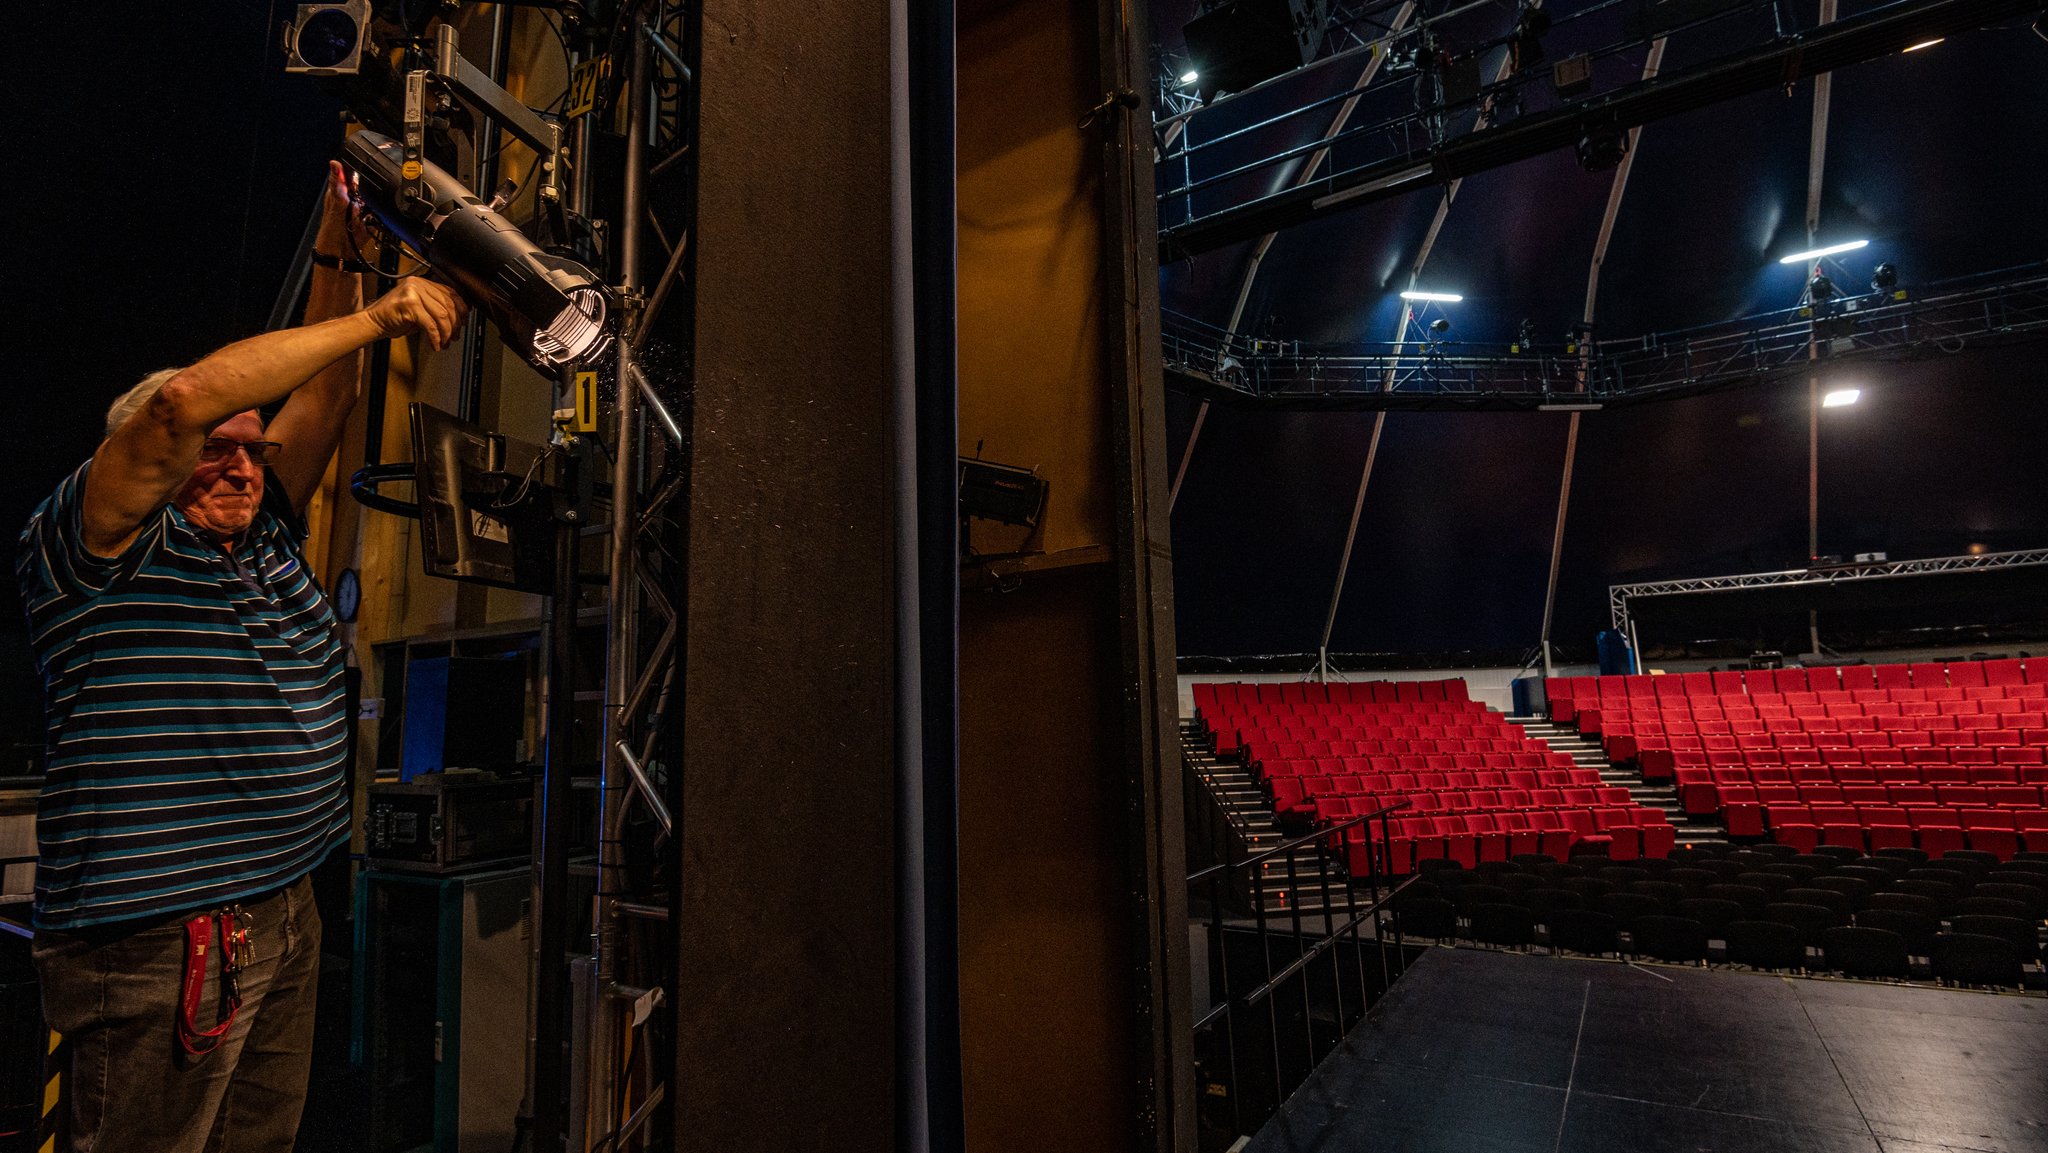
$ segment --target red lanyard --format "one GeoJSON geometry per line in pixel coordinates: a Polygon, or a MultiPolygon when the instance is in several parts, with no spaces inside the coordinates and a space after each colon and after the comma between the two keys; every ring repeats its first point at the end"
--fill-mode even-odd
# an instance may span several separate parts
{"type": "Polygon", "coordinates": [[[238,972],[253,960],[251,929],[239,924],[243,917],[242,908],[237,905],[216,913],[202,914],[186,922],[187,958],[178,1025],[178,1041],[188,1054],[203,1058],[217,1047],[233,1024],[241,1003],[238,972]],[[213,939],[216,918],[219,924],[221,942],[220,967],[229,1010],[214,1028],[202,1031],[198,1028],[197,1017],[206,971],[206,958],[213,939]]]}

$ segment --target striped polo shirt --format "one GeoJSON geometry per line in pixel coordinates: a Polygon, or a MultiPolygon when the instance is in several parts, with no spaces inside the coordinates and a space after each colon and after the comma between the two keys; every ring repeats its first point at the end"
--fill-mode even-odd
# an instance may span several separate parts
{"type": "Polygon", "coordinates": [[[83,546],[80,505],[90,461],[67,478],[35,512],[21,535],[17,570],[48,711],[48,767],[39,802],[35,921],[39,927],[64,930],[217,906],[292,882],[348,837],[348,811],[342,785],[346,738],[343,656],[331,611],[303,561],[301,537],[273,477],[262,506],[230,555],[171,505],[150,518],[120,557],[96,557],[83,546]]]}

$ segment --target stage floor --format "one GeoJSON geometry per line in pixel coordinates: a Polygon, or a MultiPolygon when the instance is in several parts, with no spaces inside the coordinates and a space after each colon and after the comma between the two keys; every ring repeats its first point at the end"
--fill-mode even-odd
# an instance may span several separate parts
{"type": "Polygon", "coordinates": [[[1446,1150],[1461,1153],[1782,1153],[1934,1153],[1939,1150],[2048,1151],[2048,998],[1976,993],[1490,952],[1431,948],[1392,989],[1370,1022],[1356,1031],[1249,1145],[1249,1153],[1446,1150]]]}

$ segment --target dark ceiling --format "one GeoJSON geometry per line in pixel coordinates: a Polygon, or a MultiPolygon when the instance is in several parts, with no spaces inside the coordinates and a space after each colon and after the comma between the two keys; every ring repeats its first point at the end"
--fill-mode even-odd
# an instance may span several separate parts
{"type": "MultiPolygon", "coordinates": [[[[1860,281],[1886,260],[1910,286],[2048,259],[2048,45],[2021,21],[1835,72],[1817,239],[1869,238],[1869,248],[1843,257],[1839,273],[1860,281]]],[[[1388,415],[1330,648],[1337,652],[1428,654],[1526,649],[1538,640],[1568,418],[1556,413],[1397,413],[1388,415]]],[[[1806,556],[1807,401],[1804,380],[1586,415],[1560,569],[1555,641],[1585,654],[1605,622],[1607,585],[1622,581],[1799,567],[1806,556]]],[[[1835,368],[1864,391],[1861,404],[1823,414],[1821,553],[1887,552],[1895,558],[2048,546],[2048,474],[2038,448],[2048,436],[2048,345],[1835,368]]],[[[1804,247],[1813,82],[1652,122],[1643,132],[1599,287],[1597,325],[1603,339],[1722,322],[1799,303],[1804,272],[1775,258],[1804,247]]],[[[1173,516],[1180,651],[1206,655],[1314,652],[1320,638],[1373,420],[1371,414],[1255,412],[1217,406],[1208,413],[1173,516]]],[[[1423,316],[1450,320],[1449,340],[1507,342],[1527,318],[1545,341],[1559,338],[1585,305],[1589,260],[1614,175],[1583,171],[1568,149],[1465,179],[1417,283],[1465,296],[1423,316]]],[[[1433,187],[1282,231],[1252,285],[1242,330],[1311,341],[1396,339],[1409,273],[1444,191],[1433,187]]],[[[1163,307],[1226,325],[1252,248],[1247,242],[1163,267],[1163,307]]],[[[1195,118],[1201,141],[1310,98],[1283,84],[1195,118]]],[[[1670,38],[1665,73],[1732,50],[1757,29],[1713,28],[1670,38]]],[[[1311,71],[1296,87],[1320,97],[1357,81],[1356,63],[1311,71]]],[[[1177,53],[1191,3],[1156,8],[1155,41],[1177,53]]],[[[1266,150],[1314,137],[1330,113],[1264,132],[1266,150]]],[[[1168,415],[1176,462],[1193,424],[1194,402],[1176,396],[1168,415]]],[[[1506,29],[1515,9],[1501,3],[1471,33],[1476,38],[1506,29]]],[[[1625,73],[1642,65],[1639,49],[1609,63],[1625,73]]],[[[1816,4],[1798,0],[1795,17],[1811,24],[1816,4]]],[[[1876,5],[1843,4],[1844,18],[1876,5]]]]}

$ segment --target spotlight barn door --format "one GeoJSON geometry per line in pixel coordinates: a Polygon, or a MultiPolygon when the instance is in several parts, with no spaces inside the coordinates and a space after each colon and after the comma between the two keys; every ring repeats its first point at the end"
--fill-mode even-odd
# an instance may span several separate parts
{"type": "Polygon", "coordinates": [[[1148,41],[1143,6],[1069,0],[962,3],[958,47],[959,432],[962,454],[1034,468],[1049,483],[1044,510],[1029,538],[988,521],[970,526],[975,550],[1024,554],[965,562],[961,611],[960,915],[962,1047],[967,1148],[979,1151],[1193,1149],[1185,876],[1173,665],[1172,610],[1148,107],[1121,108],[1109,94],[1150,88],[1134,61],[1148,41]]]}

